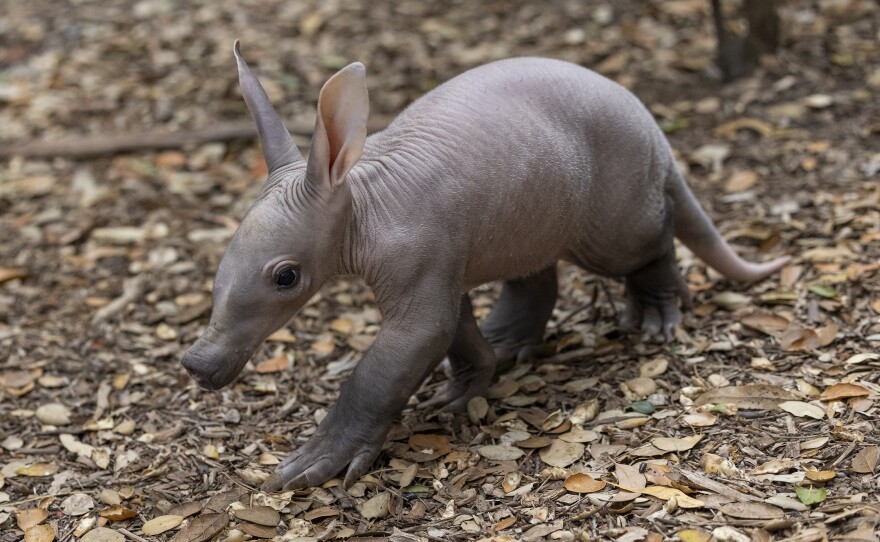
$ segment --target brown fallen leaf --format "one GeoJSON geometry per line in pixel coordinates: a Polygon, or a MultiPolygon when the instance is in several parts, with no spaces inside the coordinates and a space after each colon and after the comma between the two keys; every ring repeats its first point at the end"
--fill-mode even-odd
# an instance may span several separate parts
{"type": "Polygon", "coordinates": [[[286,353],[282,355],[262,361],[256,365],[255,369],[258,374],[265,374],[281,372],[288,368],[289,361],[289,357],[286,353]]]}
{"type": "Polygon", "coordinates": [[[31,508],[17,511],[16,514],[16,522],[21,530],[26,531],[44,521],[48,516],[48,511],[41,508],[31,508]]]}
{"type": "Polygon", "coordinates": [[[172,542],[204,542],[211,539],[225,529],[229,521],[227,513],[207,513],[194,518],[172,538],[172,542]]]}
{"type": "Polygon", "coordinates": [[[24,542],[51,542],[55,539],[56,533],[53,527],[47,524],[43,524],[39,525],[36,525],[26,530],[25,529],[24,542]]]}
{"type": "Polygon", "coordinates": [[[338,516],[341,510],[333,507],[321,507],[308,511],[303,517],[308,521],[313,522],[316,520],[324,518],[338,516]]]}
{"type": "Polygon", "coordinates": [[[701,411],[688,414],[682,417],[682,421],[693,427],[706,427],[713,426],[717,421],[717,416],[708,412],[701,411]]]}
{"type": "Polygon", "coordinates": [[[252,523],[241,523],[236,528],[256,539],[264,540],[268,540],[273,538],[277,535],[276,528],[252,523]]]}
{"type": "Polygon", "coordinates": [[[178,515],[184,518],[192,516],[199,513],[202,509],[202,506],[199,502],[193,501],[178,504],[173,506],[167,511],[167,515],[178,515]]]}
{"type": "Polygon", "coordinates": [[[289,344],[297,342],[296,336],[292,334],[289,330],[283,328],[271,334],[267,339],[266,338],[267,342],[280,342],[289,344]]]}
{"type": "Polygon", "coordinates": [[[582,473],[574,473],[565,480],[564,485],[565,489],[574,493],[593,493],[601,490],[606,486],[606,482],[603,480],[597,480],[586,474],[582,473]]]}
{"type": "Polygon", "coordinates": [[[518,488],[522,478],[522,474],[518,471],[513,471],[505,475],[502,481],[502,488],[505,493],[509,493],[513,491],[518,488]]]}
{"type": "Polygon", "coordinates": [[[487,445],[476,449],[477,453],[483,457],[492,461],[506,461],[515,460],[523,456],[524,452],[520,449],[516,447],[501,445],[487,445]]]}
{"type": "Polygon", "coordinates": [[[733,173],[727,180],[724,185],[724,189],[725,193],[730,194],[746,191],[755,185],[758,177],[756,172],[748,170],[741,170],[733,173]]]}
{"type": "Polygon", "coordinates": [[[389,510],[391,498],[391,494],[387,492],[381,492],[364,502],[360,508],[362,517],[366,519],[376,519],[385,517],[389,514],[389,510]]]}
{"type": "Polygon", "coordinates": [[[79,542],[125,542],[125,536],[115,530],[104,527],[97,527],[90,530],[81,537],[79,542]]]}
{"type": "Polygon", "coordinates": [[[552,441],[549,437],[541,436],[534,436],[524,440],[516,442],[516,446],[521,448],[530,449],[543,448],[550,445],[552,441]]]}
{"type": "Polygon", "coordinates": [[[699,529],[685,529],[677,533],[682,542],[708,542],[712,538],[712,534],[706,531],[699,529]]]}
{"type": "Polygon", "coordinates": [[[789,392],[777,386],[762,384],[750,384],[741,386],[731,386],[714,389],[699,396],[695,402],[696,407],[708,404],[734,404],[739,408],[765,410],[774,410],[778,408],[778,404],[784,401],[795,400],[794,396],[789,392]]]}
{"type": "Polygon", "coordinates": [[[785,330],[779,338],[780,346],[784,349],[790,351],[807,351],[826,346],[832,343],[835,339],[839,328],[836,324],[830,324],[821,328],[815,329],[807,329],[794,324],[785,330]]]}
{"type": "Polygon", "coordinates": [[[859,451],[854,457],[852,461],[852,468],[854,472],[861,474],[873,474],[880,460],[880,447],[876,446],[868,446],[859,451]]]}
{"type": "Polygon", "coordinates": [[[780,519],[785,516],[783,510],[775,506],[763,503],[753,502],[737,502],[724,504],[720,507],[720,511],[726,515],[741,519],[767,520],[780,519]]]}
{"type": "Polygon", "coordinates": [[[716,136],[727,139],[735,139],[737,131],[744,129],[752,131],[762,136],[767,137],[773,135],[774,129],[772,125],[762,120],[754,118],[740,118],[723,123],[716,127],[713,131],[716,136]]]}
{"type": "Polygon", "coordinates": [[[692,449],[702,438],[702,435],[694,435],[681,438],[660,437],[653,439],[650,443],[657,448],[666,452],[679,452],[692,449]]]}
{"type": "MultiPolygon", "coordinates": [[[[235,489],[229,491],[218,493],[212,496],[204,506],[204,510],[207,512],[223,512],[231,503],[240,499],[243,491],[235,489]]],[[[168,512],[186,517],[187,515],[173,509],[168,512]]]]}
{"type": "Polygon", "coordinates": [[[277,526],[281,519],[279,512],[272,508],[267,506],[256,506],[234,510],[233,515],[240,520],[265,526],[272,527],[277,526]]]}
{"type": "Polygon", "coordinates": [[[429,454],[444,455],[453,450],[447,438],[443,435],[431,434],[415,434],[409,437],[408,442],[412,450],[418,452],[425,452],[429,454]]]}
{"type": "Polygon", "coordinates": [[[36,463],[31,465],[17,469],[15,474],[31,477],[42,477],[54,475],[58,472],[60,467],[56,464],[40,463],[36,463]]]}
{"type": "Polygon", "coordinates": [[[856,384],[846,383],[838,383],[824,390],[820,395],[820,400],[827,401],[832,401],[850,398],[853,397],[862,397],[867,396],[871,393],[865,388],[856,384]]]}
{"type": "Polygon", "coordinates": [[[148,536],[154,536],[165,532],[175,528],[183,522],[184,517],[179,515],[173,515],[169,514],[156,517],[144,523],[142,527],[142,532],[148,536]]]}
{"type": "Polygon", "coordinates": [[[539,455],[542,461],[550,466],[561,467],[566,467],[579,460],[583,457],[585,449],[584,445],[580,443],[572,443],[559,440],[553,440],[550,446],[543,448],[539,451],[539,455]]]}
{"type": "Polygon", "coordinates": [[[122,521],[137,516],[137,512],[133,510],[120,505],[115,505],[100,511],[99,516],[106,518],[111,521],[122,521]]]}
{"type": "Polygon", "coordinates": [[[497,522],[494,526],[495,531],[501,531],[509,528],[516,523],[516,516],[509,516],[497,522]]]}
{"type": "Polygon", "coordinates": [[[742,318],[741,322],[743,325],[771,336],[775,336],[784,331],[789,327],[790,323],[788,319],[778,315],[763,313],[753,313],[742,318]]]}
{"type": "Polygon", "coordinates": [[[18,279],[23,279],[29,276],[24,270],[16,268],[4,268],[0,267],[0,284],[13,280],[18,279]]]}
{"type": "Polygon", "coordinates": [[[806,478],[812,481],[817,482],[825,482],[830,480],[836,477],[836,472],[832,470],[806,470],[805,473],[806,478]]]}
{"type": "Polygon", "coordinates": [[[614,472],[619,485],[641,490],[648,484],[644,474],[640,473],[638,466],[615,463],[615,470],[614,472]]]}

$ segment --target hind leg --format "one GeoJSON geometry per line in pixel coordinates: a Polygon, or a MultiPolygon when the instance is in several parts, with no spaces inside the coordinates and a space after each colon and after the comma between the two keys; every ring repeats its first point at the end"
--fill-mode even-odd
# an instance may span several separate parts
{"type": "Polygon", "coordinates": [[[533,275],[520,279],[505,282],[500,296],[492,311],[481,325],[482,332],[495,351],[499,364],[503,365],[529,358],[534,348],[542,343],[546,325],[550,317],[557,298],[557,281],[556,266],[553,265],[533,275]]]}
{"type": "Polygon", "coordinates": [[[677,267],[673,242],[670,236],[666,241],[668,248],[663,255],[625,277],[626,294],[628,303],[627,310],[622,319],[621,326],[625,331],[639,329],[649,337],[661,335],[669,342],[673,339],[675,326],[681,321],[682,316],[678,306],[678,300],[682,299],[682,305],[686,308],[690,308],[690,296],[688,288],[677,267]]]}
{"type": "Polygon", "coordinates": [[[462,296],[459,318],[454,338],[447,353],[452,372],[444,390],[431,399],[422,403],[420,407],[443,407],[448,410],[466,410],[468,401],[475,396],[485,396],[495,372],[496,358],[491,346],[482,335],[474,317],[470,298],[467,293],[462,296]]]}

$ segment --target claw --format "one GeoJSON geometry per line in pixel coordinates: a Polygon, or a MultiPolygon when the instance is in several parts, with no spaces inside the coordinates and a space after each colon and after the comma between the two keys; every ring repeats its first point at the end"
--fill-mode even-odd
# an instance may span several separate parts
{"type": "Polygon", "coordinates": [[[278,472],[274,472],[268,479],[264,481],[261,487],[261,491],[265,493],[271,493],[275,492],[280,491],[283,486],[283,480],[281,476],[278,472]]]}

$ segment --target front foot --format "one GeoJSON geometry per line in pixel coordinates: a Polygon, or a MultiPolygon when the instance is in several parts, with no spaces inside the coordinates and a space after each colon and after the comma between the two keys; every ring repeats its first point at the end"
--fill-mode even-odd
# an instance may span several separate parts
{"type": "Polygon", "coordinates": [[[375,429],[369,432],[361,428],[342,426],[332,426],[324,431],[319,429],[306,444],[283,460],[272,475],[261,487],[264,492],[296,490],[319,485],[331,479],[348,466],[343,483],[346,489],[368,471],[380,453],[388,428],[375,429]]]}

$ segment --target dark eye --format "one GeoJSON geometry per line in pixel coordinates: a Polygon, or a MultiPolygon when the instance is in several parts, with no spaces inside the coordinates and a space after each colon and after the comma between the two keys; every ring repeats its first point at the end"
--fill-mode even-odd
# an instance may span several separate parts
{"type": "Polygon", "coordinates": [[[276,280],[276,284],[280,286],[291,286],[296,282],[297,278],[297,274],[294,270],[290,269],[286,269],[277,275],[276,280]]]}

